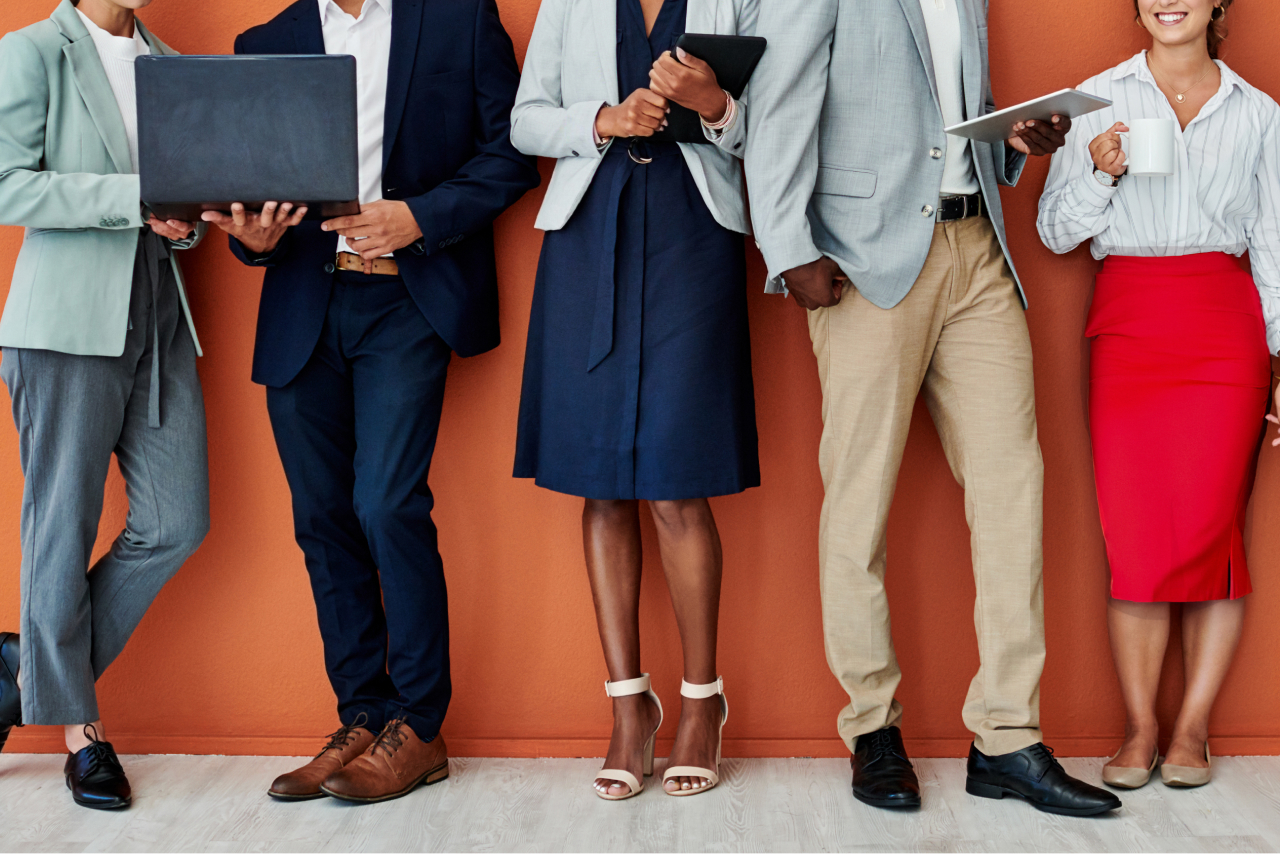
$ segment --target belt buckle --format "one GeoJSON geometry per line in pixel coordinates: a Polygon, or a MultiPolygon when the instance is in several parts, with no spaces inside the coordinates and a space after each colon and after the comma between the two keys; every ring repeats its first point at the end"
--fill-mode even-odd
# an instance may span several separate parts
{"type": "MultiPolygon", "coordinates": [[[[637,145],[644,145],[640,139],[636,138],[632,138],[628,148],[628,155],[633,162],[640,165],[647,165],[652,163],[654,158],[649,154],[637,154],[637,145]]],[[[643,147],[647,148],[647,144],[643,147]]]]}

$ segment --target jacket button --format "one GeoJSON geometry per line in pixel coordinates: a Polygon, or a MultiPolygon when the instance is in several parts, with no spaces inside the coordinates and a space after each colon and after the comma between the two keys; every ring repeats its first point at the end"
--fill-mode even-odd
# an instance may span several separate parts
{"type": "Polygon", "coordinates": [[[922,216],[929,217],[933,215],[936,209],[931,205],[925,205],[921,211],[922,216]]]}
{"type": "Polygon", "coordinates": [[[324,267],[324,273],[331,274],[335,272],[336,268],[335,264],[331,263],[327,263],[324,267]]]}
{"type": "Polygon", "coordinates": [[[741,149],[743,143],[739,142],[734,145],[734,149],[736,150],[741,149]]]}
{"type": "Polygon", "coordinates": [[[575,157],[580,156],[578,151],[574,150],[570,153],[575,157]]]}
{"type": "Polygon", "coordinates": [[[936,160],[940,159],[944,156],[944,152],[941,148],[935,147],[930,151],[930,157],[936,160]]]}

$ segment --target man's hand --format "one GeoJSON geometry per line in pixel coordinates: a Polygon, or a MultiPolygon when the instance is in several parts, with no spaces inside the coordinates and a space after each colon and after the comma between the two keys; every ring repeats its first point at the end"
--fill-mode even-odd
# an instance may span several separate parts
{"type": "Polygon", "coordinates": [[[207,211],[202,214],[202,219],[217,226],[240,242],[255,255],[263,255],[273,252],[288,229],[301,223],[307,211],[305,205],[294,210],[294,205],[288,202],[281,204],[274,201],[264,203],[263,210],[258,214],[247,213],[243,204],[238,202],[232,204],[230,216],[219,211],[207,211]]]}
{"type": "Polygon", "coordinates": [[[402,201],[381,200],[362,206],[360,214],[327,220],[321,226],[323,231],[336,232],[347,238],[348,245],[365,260],[365,273],[372,273],[372,262],[378,258],[410,245],[423,236],[418,224],[407,204],[402,201]]]}
{"type": "Polygon", "coordinates": [[[789,291],[799,305],[806,310],[813,310],[820,307],[832,307],[838,304],[842,297],[844,288],[849,281],[834,260],[824,256],[815,261],[787,272],[782,277],[789,291]]]}
{"type": "Polygon", "coordinates": [[[728,105],[726,96],[719,84],[714,70],[705,62],[677,47],[677,56],[673,56],[671,51],[666,52],[654,63],[650,72],[651,90],[668,100],[695,111],[709,124],[714,124],[724,118],[728,105]]]}
{"type": "Polygon", "coordinates": [[[1015,136],[1009,138],[1008,143],[1016,150],[1026,155],[1037,156],[1051,155],[1064,146],[1066,135],[1071,129],[1072,123],[1070,117],[1054,116],[1051,123],[1033,120],[1014,125],[1015,136]]]}
{"type": "Polygon", "coordinates": [[[162,221],[152,215],[147,224],[155,233],[164,238],[174,241],[181,241],[187,239],[195,229],[194,224],[177,220],[162,221]]]}

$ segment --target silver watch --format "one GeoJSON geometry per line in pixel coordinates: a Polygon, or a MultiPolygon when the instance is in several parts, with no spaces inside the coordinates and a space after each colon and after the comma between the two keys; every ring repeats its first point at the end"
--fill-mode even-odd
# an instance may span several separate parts
{"type": "Polygon", "coordinates": [[[1119,186],[1123,172],[1121,176],[1114,176],[1100,169],[1095,169],[1093,173],[1095,179],[1104,186],[1110,188],[1114,188],[1119,186]]]}

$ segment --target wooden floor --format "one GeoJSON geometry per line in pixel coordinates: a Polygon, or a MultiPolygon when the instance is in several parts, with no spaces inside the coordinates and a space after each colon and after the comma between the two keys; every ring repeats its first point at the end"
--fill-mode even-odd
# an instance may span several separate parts
{"type": "MultiPolygon", "coordinates": [[[[1047,816],[1016,800],[988,801],[966,795],[962,760],[918,760],[925,805],[918,813],[895,813],[864,807],[850,796],[847,760],[727,760],[725,784],[713,792],[687,799],[669,798],[655,786],[628,802],[608,803],[595,798],[589,785],[597,760],[460,759],[452,762],[450,780],[386,804],[353,807],[328,800],[290,804],[273,802],[264,793],[272,777],[297,763],[290,758],[155,756],[123,758],[136,794],[132,810],[105,814],[74,807],[63,785],[60,756],[0,754],[0,851],[1133,851],[1280,851],[1280,758],[1225,758],[1218,761],[1215,783],[1197,791],[1170,790],[1157,782],[1125,797],[1125,809],[1111,818],[1086,820],[1047,816]]],[[[1064,760],[1070,772],[1096,782],[1102,760],[1064,760]]]]}

